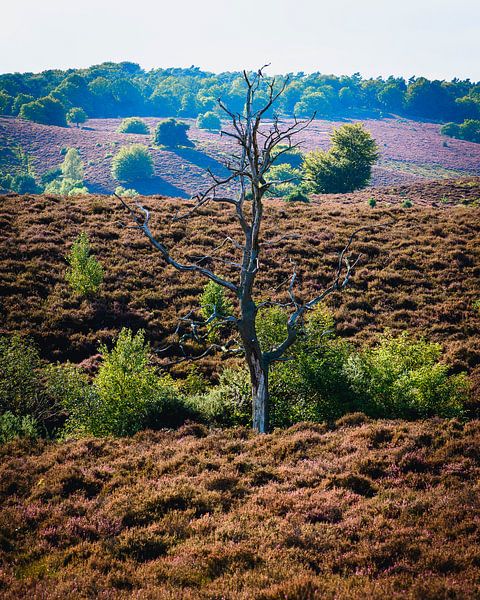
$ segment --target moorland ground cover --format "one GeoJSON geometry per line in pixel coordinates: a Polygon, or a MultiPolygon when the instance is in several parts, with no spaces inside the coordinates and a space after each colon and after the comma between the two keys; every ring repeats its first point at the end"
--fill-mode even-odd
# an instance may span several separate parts
{"type": "MultiPolygon", "coordinates": [[[[31,158],[31,164],[38,178],[50,169],[58,167],[63,160],[62,149],[73,147],[78,149],[85,165],[85,178],[90,191],[98,193],[112,192],[118,184],[111,176],[112,159],[121,146],[139,143],[149,145],[155,166],[155,176],[137,185],[138,191],[144,193],[186,197],[196,193],[208,183],[205,179],[206,167],[222,173],[219,160],[224,152],[230,148],[229,140],[215,132],[198,129],[194,119],[181,119],[191,126],[189,136],[197,144],[195,148],[166,149],[152,146],[152,136],[117,132],[122,119],[90,119],[82,129],[42,125],[11,117],[0,117],[0,147],[7,149],[22,148],[31,158]]],[[[378,143],[381,157],[373,169],[372,186],[378,186],[460,176],[467,174],[480,175],[480,145],[441,136],[439,124],[392,118],[388,119],[370,119],[362,121],[378,143]]],[[[329,148],[331,130],[344,122],[315,120],[302,135],[304,151],[329,148]]],[[[152,133],[161,118],[144,118],[152,133]]],[[[5,156],[3,170],[7,170],[9,157],[5,156]]]]}

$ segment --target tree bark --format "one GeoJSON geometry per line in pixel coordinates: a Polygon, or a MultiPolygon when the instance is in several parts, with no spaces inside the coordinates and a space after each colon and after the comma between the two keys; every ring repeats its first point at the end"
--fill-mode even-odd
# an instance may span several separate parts
{"type": "Polygon", "coordinates": [[[269,405],[268,366],[262,358],[256,352],[246,353],[246,360],[249,368],[252,388],[252,421],[254,430],[260,433],[267,433],[269,428],[269,405]]]}

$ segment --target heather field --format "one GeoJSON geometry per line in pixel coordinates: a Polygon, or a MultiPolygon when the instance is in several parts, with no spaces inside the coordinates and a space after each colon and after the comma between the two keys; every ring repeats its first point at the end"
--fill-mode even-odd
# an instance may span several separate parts
{"type": "MultiPolygon", "coordinates": [[[[381,188],[343,195],[325,195],[306,205],[273,200],[267,201],[263,240],[273,243],[265,247],[258,297],[284,299],[291,266],[288,257],[299,262],[299,295],[307,298],[330,283],[339,251],[350,234],[359,225],[378,226],[362,234],[354,248],[363,256],[348,289],[328,300],[336,321],[337,334],[357,342],[372,341],[387,327],[398,333],[407,330],[443,344],[446,360],[455,372],[465,370],[478,378],[480,361],[480,315],[474,305],[479,296],[480,260],[480,180],[476,178],[381,188]],[[378,203],[373,209],[367,204],[372,195],[378,203]],[[412,202],[412,208],[402,207],[406,199],[412,202]]],[[[166,268],[159,254],[152,253],[147,241],[137,232],[120,227],[127,217],[116,199],[106,196],[60,198],[52,196],[8,196],[0,198],[0,224],[4,234],[0,242],[1,316],[0,331],[27,334],[37,342],[45,359],[82,362],[97,354],[98,342],[111,340],[121,327],[144,328],[155,349],[163,346],[180,318],[198,304],[205,280],[166,268]],[[104,266],[105,278],[100,294],[91,300],[73,296],[64,277],[67,251],[81,230],[89,234],[95,254],[104,266]]],[[[143,199],[153,212],[153,228],[181,259],[194,259],[212,251],[228,235],[239,236],[238,225],[228,209],[214,206],[203,208],[193,221],[170,222],[173,215],[192,204],[187,201],[156,196],[143,199]]],[[[211,355],[201,365],[208,373],[217,368],[219,359],[211,355]]],[[[229,271],[213,255],[209,263],[225,274],[229,271]]],[[[232,247],[222,258],[238,259],[232,247]]]]}
{"type": "Polygon", "coordinates": [[[407,600],[474,599],[480,596],[480,488],[480,423],[435,419],[422,422],[374,421],[352,414],[333,425],[298,424],[290,429],[261,436],[243,428],[211,431],[200,425],[188,425],[174,432],[143,432],[129,439],[86,439],[64,443],[13,443],[0,449],[0,597],[7,599],[123,598],[184,600],[362,600],[366,598],[407,600]]]}
{"type": "MultiPolygon", "coordinates": [[[[122,119],[90,119],[82,129],[42,125],[11,117],[0,117],[0,148],[20,147],[31,156],[33,168],[38,176],[59,165],[63,160],[61,148],[77,147],[85,164],[86,182],[93,193],[110,193],[119,184],[112,179],[110,171],[112,159],[121,146],[138,142],[150,146],[155,165],[155,177],[136,186],[141,193],[185,197],[199,192],[208,182],[205,170],[209,168],[218,173],[223,173],[220,161],[223,152],[231,149],[228,139],[218,134],[198,129],[193,119],[182,119],[191,126],[189,135],[195,144],[195,149],[185,148],[173,150],[161,149],[152,146],[151,136],[115,132],[122,119]]],[[[379,144],[381,158],[373,168],[372,187],[480,174],[480,144],[441,136],[439,124],[397,118],[361,120],[379,144]]],[[[302,135],[302,147],[305,151],[328,148],[331,129],[348,121],[315,120],[302,135]]],[[[161,118],[145,118],[152,132],[161,118]]],[[[286,118],[285,124],[292,123],[286,118]]]]}

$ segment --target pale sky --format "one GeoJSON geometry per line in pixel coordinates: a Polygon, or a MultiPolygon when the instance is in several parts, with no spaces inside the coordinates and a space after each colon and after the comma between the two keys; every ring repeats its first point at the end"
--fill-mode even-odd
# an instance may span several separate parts
{"type": "Polygon", "coordinates": [[[480,81],[480,0],[158,0],[1,0],[2,34],[0,38],[0,72],[31,71],[35,72],[50,68],[85,67],[105,61],[130,61],[139,63],[144,68],[194,65],[213,72],[255,68],[271,62],[270,74],[296,71],[349,74],[359,71],[365,76],[412,75],[446,79],[457,77],[480,81]]]}

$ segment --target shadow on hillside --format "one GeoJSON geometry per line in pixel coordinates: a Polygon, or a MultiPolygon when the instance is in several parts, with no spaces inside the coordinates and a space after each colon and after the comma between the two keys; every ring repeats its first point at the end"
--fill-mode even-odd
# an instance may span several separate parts
{"type": "Polygon", "coordinates": [[[172,148],[172,151],[179,157],[205,170],[209,169],[213,173],[218,176],[225,176],[229,174],[228,171],[222,163],[205,153],[193,148],[183,147],[179,148],[172,148]]]}
{"type": "Polygon", "coordinates": [[[189,198],[191,195],[184,190],[168,182],[161,177],[157,176],[150,179],[136,182],[130,186],[135,189],[142,195],[159,195],[183,198],[189,198]]]}
{"type": "Polygon", "coordinates": [[[150,179],[137,182],[133,182],[130,184],[117,184],[113,186],[107,186],[97,183],[86,182],[89,191],[93,194],[111,195],[115,189],[116,185],[122,185],[123,187],[132,188],[139,192],[142,195],[158,195],[183,198],[190,198],[191,195],[184,190],[164,180],[163,178],[157,176],[150,179]]]}

